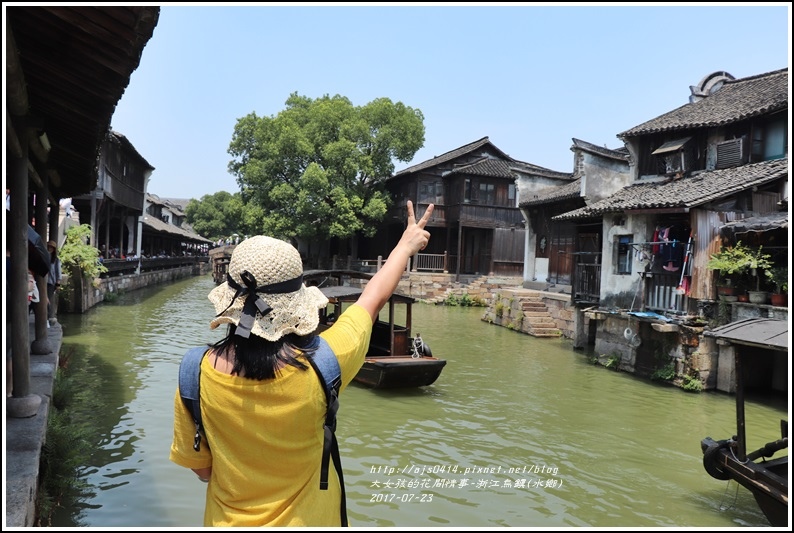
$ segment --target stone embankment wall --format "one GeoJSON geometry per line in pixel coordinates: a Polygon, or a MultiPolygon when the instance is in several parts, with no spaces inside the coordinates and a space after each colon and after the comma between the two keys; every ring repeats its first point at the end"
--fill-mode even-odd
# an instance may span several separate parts
{"type": "Polygon", "coordinates": [[[570,303],[570,295],[522,288],[498,288],[495,293],[493,300],[488,307],[483,316],[483,320],[520,332],[537,337],[559,337],[572,338],[574,330],[574,310],[570,303]]]}
{"type": "Polygon", "coordinates": [[[461,276],[457,282],[454,274],[411,273],[404,276],[398,286],[398,291],[429,303],[442,303],[451,296],[460,297],[467,295],[472,299],[484,302],[486,306],[483,316],[484,321],[535,336],[545,336],[573,338],[574,328],[574,313],[570,301],[570,295],[522,288],[523,279],[519,277],[489,276],[461,276]]]}
{"type": "MultiPolygon", "coordinates": [[[[75,285],[73,293],[59,295],[59,311],[70,313],[81,313],[85,312],[99,303],[104,301],[108,293],[123,293],[143,288],[148,286],[172,282],[183,278],[210,273],[212,266],[208,263],[198,263],[194,265],[148,272],[137,274],[123,275],[106,278],[100,278],[96,284],[84,279],[79,283],[67,285],[75,285]]],[[[68,280],[64,280],[66,286],[68,280]]]]}
{"type": "Polygon", "coordinates": [[[488,276],[462,276],[456,281],[456,274],[426,273],[420,273],[412,272],[403,276],[397,288],[399,292],[430,303],[441,303],[451,296],[458,297],[466,295],[473,299],[478,299],[490,305],[493,301],[495,294],[503,288],[520,288],[523,281],[522,277],[488,276]]]}

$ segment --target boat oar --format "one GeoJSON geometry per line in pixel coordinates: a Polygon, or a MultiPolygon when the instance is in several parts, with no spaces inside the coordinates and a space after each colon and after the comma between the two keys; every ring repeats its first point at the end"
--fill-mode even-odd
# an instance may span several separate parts
{"type": "Polygon", "coordinates": [[[689,260],[691,253],[690,249],[691,245],[692,237],[692,231],[690,233],[685,250],[683,264],[681,270],[682,272],[679,284],[678,285],[675,290],[676,294],[682,295],[686,293],[686,289],[684,288],[683,283],[689,260]]]}

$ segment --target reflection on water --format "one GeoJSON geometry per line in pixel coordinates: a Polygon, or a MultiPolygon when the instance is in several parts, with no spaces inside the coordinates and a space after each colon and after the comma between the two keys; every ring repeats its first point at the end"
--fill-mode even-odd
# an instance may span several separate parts
{"type": "MultiPolygon", "coordinates": [[[[338,429],[352,527],[720,527],[768,525],[749,493],[734,483],[715,480],[703,470],[699,441],[704,437],[726,438],[735,432],[734,397],[720,393],[693,394],[593,365],[565,339],[538,339],[480,321],[484,309],[414,305],[413,325],[437,356],[449,361],[437,382],[428,388],[402,391],[374,391],[353,383],[341,398],[338,429]]],[[[217,340],[224,332],[208,330],[213,311],[206,294],[215,286],[208,275],[128,293],[83,315],[64,315],[64,348],[87,360],[101,384],[102,409],[86,415],[96,418],[98,451],[85,466],[85,478],[96,490],[95,497],[62,516],[60,526],[87,525],[97,527],[193,527],[202,525],[205,485],[196,481],[195,475],[167,460],[172,434],[172,409],[179,360],[188,347],[217,340]]],[[[778,437],[779,419],[788,417],[785,398],[748,404],[748,435],[759,434],[755,448],[778,437]]]]}

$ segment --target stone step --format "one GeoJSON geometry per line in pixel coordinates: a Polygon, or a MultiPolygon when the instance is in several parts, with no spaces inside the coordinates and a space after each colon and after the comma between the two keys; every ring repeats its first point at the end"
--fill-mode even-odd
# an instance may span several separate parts
{"type": "Polygon", "coordinates": [[[528,330],[528,334],[533,336],[540,337],[558,337],[562,335],[561,331],[556,328],[531,328],[528,330]]]}
{"type": "Polygon", "coordinates": [[[556,322],[548,316],[544,318],[527,318],[523,321],[528,324],[532,327],[539,328],[556,328],[556,322]]]}

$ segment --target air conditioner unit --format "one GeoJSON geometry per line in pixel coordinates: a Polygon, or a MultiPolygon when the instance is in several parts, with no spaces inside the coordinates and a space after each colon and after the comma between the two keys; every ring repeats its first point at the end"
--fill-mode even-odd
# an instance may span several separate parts
{"type": "Polygon", "coordinates": [[[723,169],[738,166],[747,163],[749,152],[749,143],[747,137],[744,136],[739,138],[724,141],[717,143],[717,154],[716,169],[723,169]]]}

